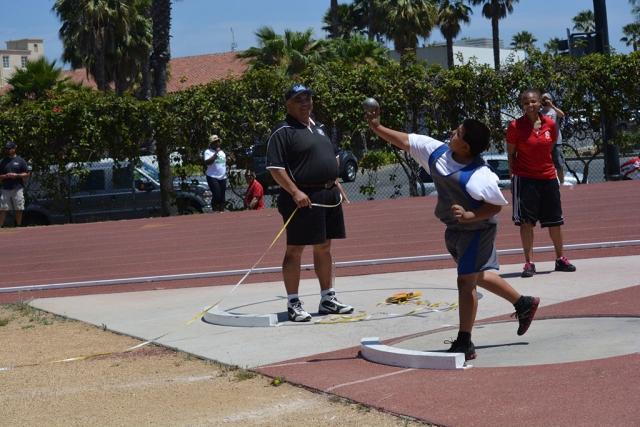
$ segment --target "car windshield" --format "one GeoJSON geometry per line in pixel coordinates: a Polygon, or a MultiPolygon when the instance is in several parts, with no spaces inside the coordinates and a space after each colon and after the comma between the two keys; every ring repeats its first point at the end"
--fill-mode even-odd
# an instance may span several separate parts
{"type": "Polygon", "coordinates": [[[159,182],[159,170],[150,165],[150,164],[143,162],[141,166],[141,169],[156,181],[159,182]]]}

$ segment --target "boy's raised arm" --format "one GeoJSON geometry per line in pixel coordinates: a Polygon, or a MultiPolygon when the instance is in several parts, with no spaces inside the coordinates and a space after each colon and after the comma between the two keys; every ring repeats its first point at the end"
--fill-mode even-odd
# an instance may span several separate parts
{"type": "Polygon", "coordinates": [[[407,152],[410,152],[409,137],[407,133],[396,131],[385,127],[380,124],[380,107],[379,104],[375,111],[366,113],[366,118],[371,129],[380,137],[401,149],[407,152]]]}

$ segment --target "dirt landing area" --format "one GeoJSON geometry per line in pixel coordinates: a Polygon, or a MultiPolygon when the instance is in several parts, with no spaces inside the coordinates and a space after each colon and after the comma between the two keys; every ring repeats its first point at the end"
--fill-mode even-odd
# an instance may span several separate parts
{"type": "Polygon", "coordinates": [[[72,321],[33,309],[24,303],[0,307],[0,368],[16,367],[0,371],[0,419],[3,426],[145,426],[350,426],[416,426],[424,424],[380,412],[357,403],[345,401],[338,397],[315,393],[286,383],[286,378],[273,379],[244,370],[198,359],[190,355],[155,346],[147,345],[129,352],[121,352],[137,345],[140,341],[80,322],[72,321]],[[104,354],[68,362],[56,362],[64,359],[104,354]]]}

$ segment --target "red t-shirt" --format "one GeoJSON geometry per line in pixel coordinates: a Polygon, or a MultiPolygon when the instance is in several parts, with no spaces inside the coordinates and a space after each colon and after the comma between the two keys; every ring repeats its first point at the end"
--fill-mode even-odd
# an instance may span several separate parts
{"type": "Polygon", "coordinates": [[[551,119],[541,114],[541,127],[539,131],[535,131],[531,122],[526,115],[510,123],[507,130],[506,139],[507,143],[515,145],[517,150],[512,171],[514,175],[537,179],[556,179],[556,174],[551,154],[551,150],[557,138],[555,122],[551,119]]]}
{"type": "Polygon", "coordinates": [[[258,202],[254,210],[264,210],[264,191],[262,185],[255,179],[252,184],[247,188],[245,199],[248,208],[254,197],[258,197],[258,202]]]}

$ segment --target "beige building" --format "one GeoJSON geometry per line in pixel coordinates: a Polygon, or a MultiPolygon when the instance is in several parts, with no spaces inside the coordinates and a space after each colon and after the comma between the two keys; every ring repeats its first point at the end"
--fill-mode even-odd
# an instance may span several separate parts
{"type": "MultiPolygon", "coordinates": [[[[454,40],[453,44],[454,64],[460,66],[474,58],[477,63],[481,64],[494,65],[493,49],[493,40],[490,38],[480,38],[476,39],[468,39],[454,40]]],[[[416,52],[418,59],[425,60],[429,63],[440,63],[444,69],[448,69],[446,43],[436,43],[432,45],[418,48],[417,47],[416,52]]],[[[522,50],[518,50],[510,48],[504,48],[504,43],[501,38],[499,41],[499,48],[500,62],[504,64],[506,60],[511,59],[515,61],[520,61],[525,59],[525,52],[522,50]]],[[[400,55],[397,51],[392,51],[389,56],[398,61],[400,60],[400,55]]]]}
{"type": "Polygon", "coordinates": [[[14,74],[16,69],[24,68],[27,61],[34,61],[44,56],[44,52],[43,39],[23,39],[19,40],[14,40],[6,41],[6,49],[0,50],[0,89],[7,84],[7,80],[14,74]]]}

